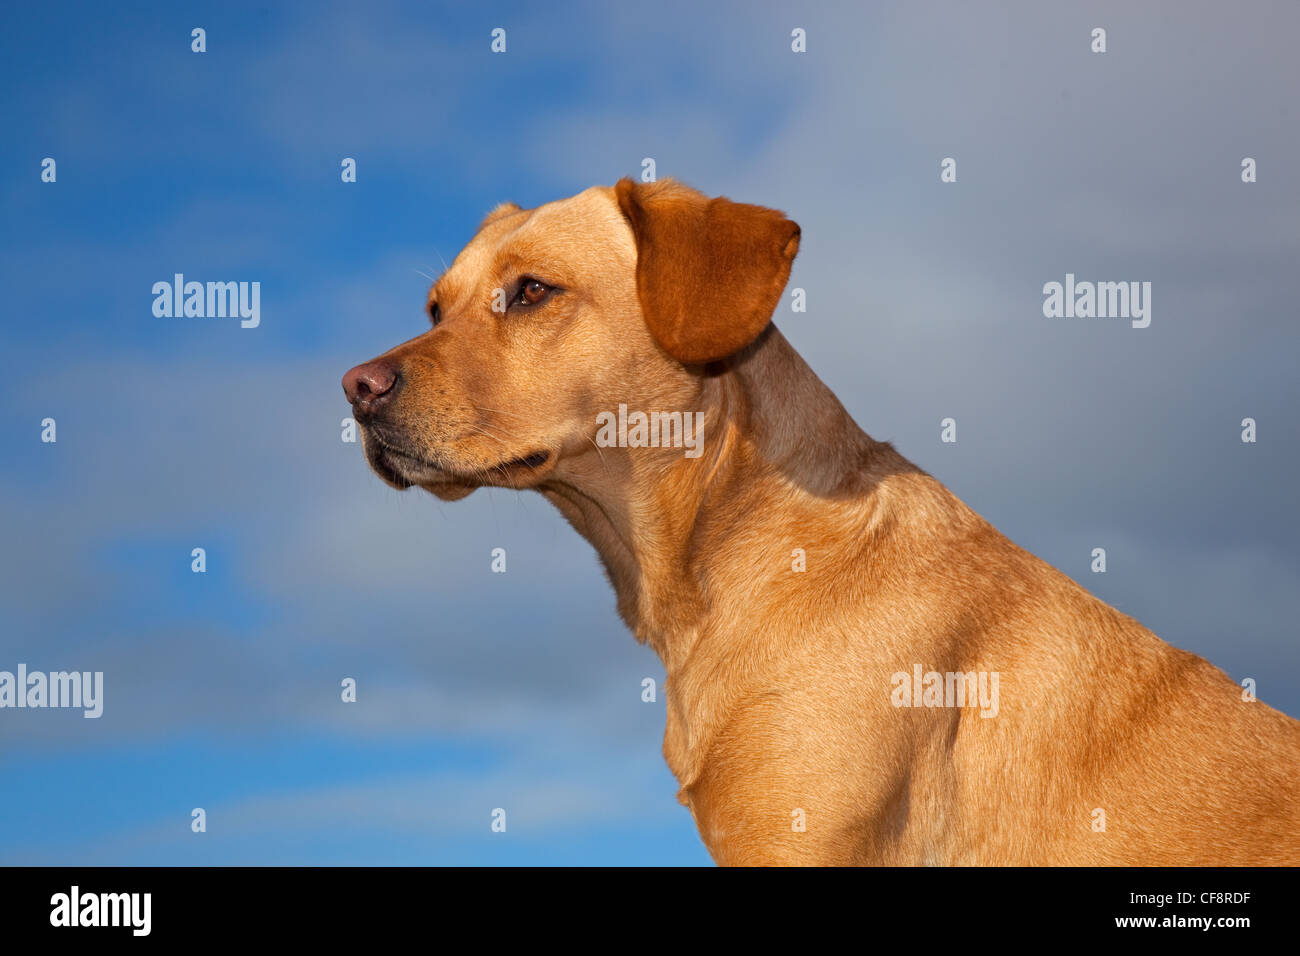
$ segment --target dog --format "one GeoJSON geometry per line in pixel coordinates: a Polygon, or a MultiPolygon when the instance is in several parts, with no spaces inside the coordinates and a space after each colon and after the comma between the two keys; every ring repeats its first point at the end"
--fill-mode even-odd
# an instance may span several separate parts
{"type": "Polygon", "coordinates": [[[664,755],[709,852],[720,865],[1252,865],[1300,863],[1300,722],[1264,705],[1203,659],[1175,648],[1001,535],[926,472],[862,431],[771,322],[801,241],[800,227],[779,211],[704,195],[674,180],[644,183],[626,180],[528,210],[507,203],[495,208],[428,294],[429,330],[347,373],[343,381],[371,468],[393,488],[418,486],[449,502],[484,486],[538,490],[596,548],[629,629],[659,655],[667,672],[664,755]],[[642,427],[652,413],[674,439],[677,412],[700,424],[695,456],[642,427]]]}

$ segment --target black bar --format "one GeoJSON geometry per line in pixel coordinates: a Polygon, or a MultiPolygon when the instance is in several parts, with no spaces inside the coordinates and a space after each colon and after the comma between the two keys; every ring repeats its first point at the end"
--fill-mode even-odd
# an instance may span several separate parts
{"type": "Polygon", "coordinates": [[[611,920],[627,926],[629,944],[642,933],[655,940],[686,918],[742,935],[810,924],[854,922],[858,941],[867,943],[880,932],[897,931],[923,945],[947,946],[959,938],[972,945],[1049,936],[1185,942],[1196,936],[1227,944],[1295,930],[1296,871],[1277,869],[890,869],[748,873],[701,870],[595,870],[360,868],[0,868],[0,922],[7,942],[25,938],[93,944],[113,938],[186,942],[291,940],[296,943],[399,940],[413,929],[430,931],[429,943],[451,942],[447,932],[477,929],[479,940],[498,939],[504,931],[563,927],[566,934],[593,933],[611,920]],[[149,894],[148,935],[143,934],[143,896],[137,897],[141,909],[127,909],[121,896],[109,899],[106,919],[119,907],[119,926],[54,926],[51,921],[69,916],[74,885],[81,905],[77,919],[100,913],[100,894],[149,894]],[[1119,922],[1152,919],[1146,926],[1119,922]],[[69,904],[59,913],[59,893],[69,904]]]}

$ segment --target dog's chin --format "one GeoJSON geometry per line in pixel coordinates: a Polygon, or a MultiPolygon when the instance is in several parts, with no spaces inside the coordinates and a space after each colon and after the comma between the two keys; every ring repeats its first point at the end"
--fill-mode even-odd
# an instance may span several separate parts
{"type": "Polygon", "coordinates": [[[404,490],[412,486],[413,482],[407,479],[398,469],[396,465],[385,452],[382,448],[377,447],[373,450],[368,446],[366,452],[368,462],[373,472],[383,481],[390,486],[400,490],[404,490]]]}
{"type": "Polygon", "coordinates": [[[372,438],[366,442],[367,459],[372,469],[388,486],[401,490],[416,486],[420,487],[445,501],[452,501],[465,497],[476,489],[477,485],[463,480],[423,459],[388,446],[377,439],[372,438]]]}

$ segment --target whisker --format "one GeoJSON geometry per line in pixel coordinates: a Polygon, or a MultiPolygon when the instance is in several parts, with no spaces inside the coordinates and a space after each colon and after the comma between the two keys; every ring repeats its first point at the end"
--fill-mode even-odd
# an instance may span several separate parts
{"type": "Polygon", "coordinates": [[[608,465],[603,456],[603,451],[592,436],[588,435],[586,437],[596,450],[600,459],[602,466],[608,474],[608,465]]]}
{"type": "MultiPolygon", "coordinates": [[[[469,427],[477,433],[485,436],[497,441],[505,448],[507,443],[499,437],[488,432],[479,426],[472,425],[469,427]]],[[[508,481],[509,476],[504,467],[504,463],[499,462],[491,467],[500,473],[503,481],[508,481]]],[[[487,470],[481,466],[476,466],[476,470],[481,477],[487,475],[487,470]]]]}
{"type": "Polygon", "coordinates": [[[480,410],[490,412],[497,415],[506,416],[517,421],[523,421],[525,416],[521,414],[489,408],[485,406],[477,405],[476,408],[480,410]]]}

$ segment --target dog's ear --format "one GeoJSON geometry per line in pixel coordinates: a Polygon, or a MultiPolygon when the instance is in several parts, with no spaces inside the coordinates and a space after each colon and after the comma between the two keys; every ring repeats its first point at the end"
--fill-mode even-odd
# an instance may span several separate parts
{"type": "Polygon", "coordinates": [[[800,240],[800,227],[776,210],[709,197],[670,179],[644,185],[626,177],[615,185],[616,200],[632,228],[638,251],[636,282],[642,311],[653,337],[672,357],[689,364],[710,362],[730,355],[754,341],[767,326],[788,279],[800,240]]]}

